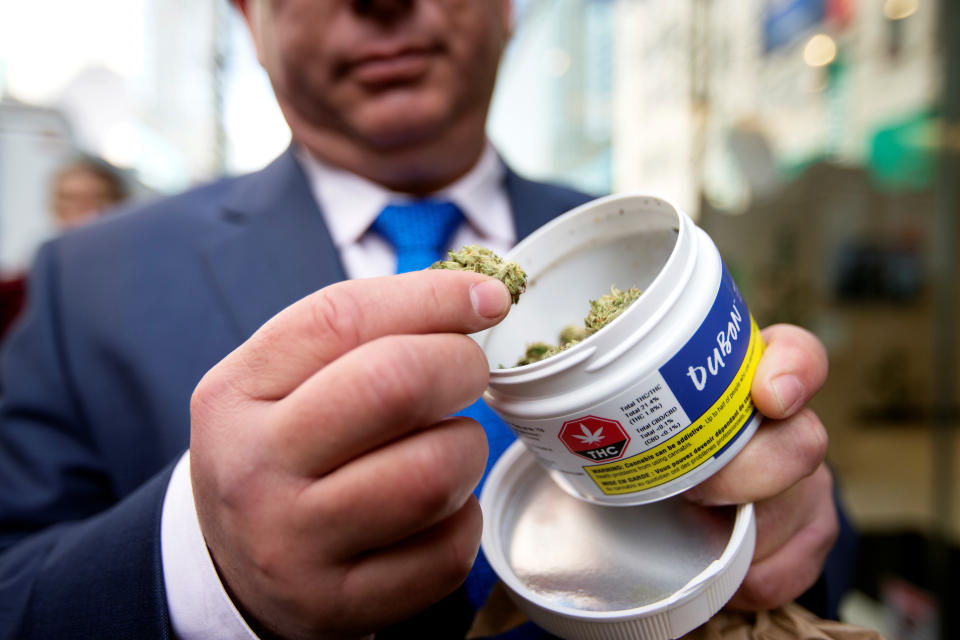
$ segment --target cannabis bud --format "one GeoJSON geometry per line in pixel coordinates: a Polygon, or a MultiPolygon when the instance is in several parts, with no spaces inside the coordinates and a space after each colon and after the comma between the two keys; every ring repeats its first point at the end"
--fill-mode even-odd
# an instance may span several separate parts
{"type": "Polygon", "coordinates": [[[560,346],[570,346],[577,343],[590,335],[586,328],[573,325],[568,325],[560,332],[559,339],[560,346]]]}
{"type": "Polygon", "coordinates": [[[457,251],[449,251],[447,260],[439,261],[431,265],[430,269],[445,269],[467,271],[471,271],[494,277],[504,283],[510,292],[514,304],[518,303],[520,295],[526,290],[527,275],[515,262],[505,261],[490,250],[475,244],[466,246],[457,251]]]}
{"type": "Polygon", "coordinates": [[[549,356],[547,354],[556,347],[547,344],[543,342],[536,342],[528,345],[524,356],[518,360],[515,366],[521,366],[539,361],[549,356]]]}
{"type": "Polygon", "coordinates": [[[562,330],[559,337],[559,344],[554,346],[539,342],[528,345],[525,355],[517,361],[516,366],[531,364],[550,357],[571,347],[602,328],[612,321],[640,296],[642,292],[636,288],[631,288],[624,292],[611,286],[611,292],[595,300],[590,300],[590,311],[585,318],[583,327],[569,325],[562,330]]]}
{"type": "Polygon", "coordinates": [[[611,292],[596,300],[590,300],[590,311],[584,320],[584,325],[589,336],[608,324],[618,316],[642,294],[638,288],[631,288],[626,291],[622,291],[612,286],[611,292]]]}

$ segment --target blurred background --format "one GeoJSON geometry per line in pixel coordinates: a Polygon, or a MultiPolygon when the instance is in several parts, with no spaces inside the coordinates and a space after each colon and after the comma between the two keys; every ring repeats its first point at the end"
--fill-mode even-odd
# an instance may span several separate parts
{"type": "MultiPolygon", "coordinates": [[[[958,364],[958,190],[960,139],[960,3],[949,0],[515,0],[516,28],[502,68],[488,131],[511,166],[530,177],[554,179],[598,194],[628,190],[652,190],[676,200],[713,236],[761,325],[783,321],[806,326],[825,342],[831,355],[831,378],[814,404],[831,433],[831,458],[849,514],[861,536],[857,589],[844,603],[843,616],[897,640],[958,638],[960,502],[955,464],[960,458],[955,429],[960,419],[958,364]]],[[[120,177],[123,198],[145,199],[179,191],[217,176],[260,168],[286,147],[290,136],[252,51],[244,25],[225,0],[0,0],[0,282],[20,279],[39,243],[65,227],[57,206],[61,168],[82,154],[120,177]]]]}

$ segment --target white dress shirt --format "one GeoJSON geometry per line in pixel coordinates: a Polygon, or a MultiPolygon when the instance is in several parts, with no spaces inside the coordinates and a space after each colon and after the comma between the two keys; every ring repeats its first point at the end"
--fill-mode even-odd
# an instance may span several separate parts
{"type": "MultiPolygon", "coordinates": [[[[379,213],[390,203],[412,200],[409,195],[392,192],[364,178],[323,163],[301,148],[297,157],[305,171],[313,193],[320,206],[327,227],[349,278],[377,277],[395,273],[396,259],[392,246],[376,233],[369,232],[369,228],[379,213]]],[[[509,200],[503,187],[504,165],[489,143],[474,168],[451,186],[432,195],[431,198],[451,201],[459,207],[467,221],[454,233],[450,248],[477,243],[501,254],[510,249],[516,240],[509,200]]]]}
{"type": "MultiPolygon", "coordinates": [[[[174,469],[163,505],[161,528],[162,562],[169,614],[174,633],[181,640],[221,640],[257,637],[245,622],[225,591],[210,557],[199,526],[191,488],[188,451],[182,457],[174,469]]],[[[409,196],[392,192],[366,179],[323,163],[303,149],[297,149],[297,156],[349,278],[361,278],[388,275],[395,272],[396,260],[392,247],[378,235],[369,231],[369,227],[382,209],[390,202],[409,200],[409,196]]],[[[513,218],[503,179],[505,167],[489,143],[475,167],[458,181],[431,197],[452,201],[462,210],[465,219],[451,241],[451,249],[476,242],[499,253],[506,252],[516,241],[513,218]]]]}

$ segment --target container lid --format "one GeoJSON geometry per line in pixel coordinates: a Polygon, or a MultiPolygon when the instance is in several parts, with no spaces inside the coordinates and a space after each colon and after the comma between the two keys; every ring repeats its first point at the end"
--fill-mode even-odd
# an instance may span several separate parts
{"type": "Polygon", "coordinates": [[[496,461],[480,497],[484,516],[482,551],[518,606],[535,624],[566,640],[669,640],[683,635],[709,620],[734,595],[749,567],[754,548],[755,528],[753,506],[703,507],[677,497],[650,504],[628,507],[602,506],[573,498],[554,483],[522,442],[516,442],[496,461]]]}

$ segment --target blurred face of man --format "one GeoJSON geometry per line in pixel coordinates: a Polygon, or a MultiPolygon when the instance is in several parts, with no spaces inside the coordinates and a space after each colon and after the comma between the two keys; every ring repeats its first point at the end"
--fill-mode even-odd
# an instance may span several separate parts
{"type": "Polygon", "coordinates": [[[351,169],[362,158],[371,163],[388,156],[418,162],[417,150],[440,157],[451,152],[445,146],[469,147],[464,153],[478,154],[498,62],[509,33],[509,0],[249,0],[237,2],[251,26],[261,63],[269,74],[280,105],[297,141],[319,154],[351,169]]]}

